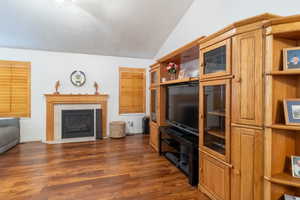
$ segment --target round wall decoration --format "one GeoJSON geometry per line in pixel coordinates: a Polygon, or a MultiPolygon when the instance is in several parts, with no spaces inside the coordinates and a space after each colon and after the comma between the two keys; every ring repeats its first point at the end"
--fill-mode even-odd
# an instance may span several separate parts
{"type": "Polygon", "coordinates": [[[75,86],[80,87],[84,85],[86,81],[86,77],[84,72],[80,71],[76,71],[78,70],[74,71],[73,71],[70,77],[71,81],[71,83],[75,86]]]}

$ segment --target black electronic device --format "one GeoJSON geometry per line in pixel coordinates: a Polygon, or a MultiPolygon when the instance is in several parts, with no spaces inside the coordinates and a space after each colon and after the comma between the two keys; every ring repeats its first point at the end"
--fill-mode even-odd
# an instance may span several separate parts
{"type": "Polygon", "coordinates": [[[198,136],[184,132],[180,129],[173,126],[167,126],[165,127],[160,127],[159,132],[159,151],[160,155],[162,155],[166,158],[178,168],[189,178],[189,182],[192,186],[196,186],[198,183],[199,160],[198,151],[198,136]]]}
{"type": "Polygon", "coordinates": [[[191,133],[198,136],[199,128],[199,117],[198,119],[199,113],[199,82],[190,82],[190,83],[171,85],[167,86],[166,92],[167,97],[166,108],[166,119],[168,123],[172,126],[176,127],[185,131],[186,132],[191,133]]]}

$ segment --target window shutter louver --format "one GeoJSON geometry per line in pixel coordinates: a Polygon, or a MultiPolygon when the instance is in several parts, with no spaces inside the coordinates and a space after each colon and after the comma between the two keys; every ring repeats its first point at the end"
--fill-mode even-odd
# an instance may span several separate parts
{"type": "Polygon", "coordinates": [[[145,111],[145,69],[129,68],[125,68],[121,67],[119,72],[120,80],[120,89],[119,110],[120,114],[133,113],[144,113],[145,111]]]}
{"type": "Polygon", "coordinates": [[[5,61],[0,61],[0,90],[1,88],[0,95],[0,117],[30,117],[30,63],[23,62],[5,61]]]}
{"type": "Polygon", "coordinates": [[[10,65],[6,65],[0,64],[0,115],[10,113],[11,111],[11,73],[11,69],[10,65]]]}
{"type": "Polygon", "coordinates": [[[29,72],[29,68],[25,66],[15,66],[13,67],[12,68],[12,77],[11,104],[11,111],[12,113],[16,113],[17,115],[26,116],[29,111],[29,97],[30,99],[29,92],[29,85],[30,85],[28,81],[29,72]]]}

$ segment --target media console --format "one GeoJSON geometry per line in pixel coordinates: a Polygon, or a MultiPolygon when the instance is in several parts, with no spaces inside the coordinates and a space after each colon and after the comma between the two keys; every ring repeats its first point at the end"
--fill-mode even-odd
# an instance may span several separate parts
{"type": "Polygon", "coordinates": [[[198,136],[188,133],[178,128],[170,126],[164,126],[159,128],[159,154],[165,157],[185,174],[189,178],[189,182],[192,186],[196,186],[198,183],[198,176],[199,164],[198,159],[199,161],[198,154],[198,136]]]}

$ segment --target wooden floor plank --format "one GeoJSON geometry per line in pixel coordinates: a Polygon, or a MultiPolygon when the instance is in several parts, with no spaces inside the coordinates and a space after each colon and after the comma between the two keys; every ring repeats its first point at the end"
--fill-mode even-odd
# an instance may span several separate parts
{"type": "Polygon", "coordinates": [[[138,135],[114,140],[109,139],[94,142],[48,145],[37,142],[22,144],[4,154],[0,155],[0,199],[11,200],[208,200],[208,198],[189,185],[186,177],[175,167],[166,160],[153,151],[149,145],[149,136],[138,135]]]}

